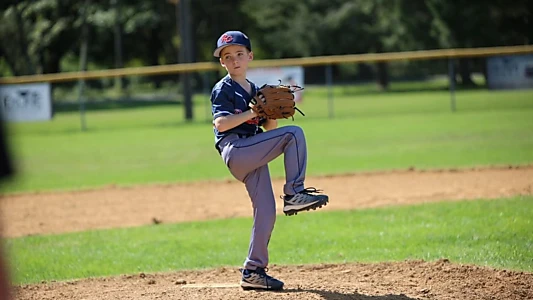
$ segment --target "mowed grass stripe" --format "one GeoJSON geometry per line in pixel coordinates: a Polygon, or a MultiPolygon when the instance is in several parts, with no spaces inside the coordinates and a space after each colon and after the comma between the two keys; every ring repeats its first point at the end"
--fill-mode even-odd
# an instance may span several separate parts
{"type": "MultiPolygon", "coordinates": [[[[446,258],[458,263],[470,263],[500,268],[533,271],[533,196],[521,196],[508,199],[447,202],[363,210],[303,213],[293,217],[279,216],[270,244],[271,264],[285,264],[398,261],[408,259],[432,260],[446,258]]],[[[58,280],[146,272],[153,272],[241,265],[246,255],[252,223],[251,217],[202,222],[158,225],[142,227],[7,239],[5,243],[13,271],[14,283],[31,283],[46,280],[58,280]]]]}

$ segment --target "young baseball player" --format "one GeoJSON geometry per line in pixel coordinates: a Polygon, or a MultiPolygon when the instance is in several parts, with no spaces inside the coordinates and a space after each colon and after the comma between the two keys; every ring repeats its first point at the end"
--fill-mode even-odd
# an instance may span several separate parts
{"type": "Polygon", "coordinates": [[[244,183],[252,203],[254,220],[248,254],[242,270],[241,288],[246,289],[256,289],[279,290],[283,288],[283,282],[265,274],[268,263],[268,246],[276,217],[276,205],[267,163],[284,153],[284,161],[286,180],[284,187],[284,214],[293,215],[299,212],[321,207],[328,203],[328,196],[321,194],[315,188],[304,188],[307,157],[306,143],[304,133],[299,126],[286,126],[278,128],[277,120],[258,118],[256,113],[248,106],[259,88],[246,77],[249,62],[253,60],[253,54],[249,38],[241,31],[227,31],[218,40],[214,55],[219,58],[220,63],[229,73],[213,86],[211,97],[215,142],[215,146],[233,176],[244,183]]]}

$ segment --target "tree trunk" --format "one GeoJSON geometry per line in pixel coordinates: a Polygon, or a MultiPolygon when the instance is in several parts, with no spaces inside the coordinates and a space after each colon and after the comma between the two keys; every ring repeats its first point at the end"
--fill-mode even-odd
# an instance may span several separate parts
{"type": "MultiPolygon", "coordinates": [[[[87,8],[84,8],[83,15],[83,21],[81,28],[80,45],[79,66],[79,71],[86,71],[87,69],[87,59],[88,49],[89,31],[87,19],[87,11],[86,13],[87,8]]],[[[86,5],[88,5],[89,0],[85,1],[86,5]]]]}
{"type": "MultiPolygon", "coordinates": [[[[111,0],[111,6],[115,13],[115,17],[113,29],[114,37],[114,52],[115,68],[123,68],[123,58],[122,35],[121,12],[119,0],[111,0]]],[[[125,84],[123,77],[115,77],[114,82],[115,88],[122,92],[125,84]]]]}
{"type": "Polygon", "coordinates": [[[386,62],[378,62],[377,65],[377,79],[379,87],[382,90],[387,90],[389,86],[388,66],[386,62]]]}
{"type": "MultiPolygon", "coordinates": [[[[388,71],[388,67],[387,62],[379,62],[376,64],[377,68],[377,81],[378,87],[382,90],[387,90],[389,85],[388,71]]],[[[379,42],[377,42],[376,48],[376,52],[379,53],[383,52],[383,45],[379,42]]]]}
{"type": "MultiPolygon", "coordinates": [[[[18,4],[13,5],[15,16],[17,28],[19,47],[18,51],[21,53],[23,62],[19,65],[18,63],[18,70],[13,70],[15,74],[13,75],[26,75],[35,74],[36,70],[30,57],[28,53],[28,43],[26,39],[27,34],[24,29],[24,23],[21,16],[22,12],[18,8],[18,4]]],[[[15,59],[18,59],[17,55],[15,55],[15,59]]]]}
{"type": "Polygon", "coordinates": [[[16,70],[17,68],[15,60],[16,59],[11,58],[8,49],[3,49],[3,47],[4,45],[0,43],[0,56],[4,57],[6,62],[8,66],[11,71],[12,75],[15,76],[17,75],[16,70]]]}
{"type": "MultiPolygon", "coordinates": [[[[149,61],[151,66],[159,65],[159,49],[163,49],[163,45],[161,45],[158,33],[161,30],[159,24],[156,28],[152,29],[150,38],[149,42],[151,46],[148,49],[149,61]]],[[[155,89],[159,89],[162,85],[162,82],[165,77],[161,75],[150,76],[150,80],[154,82],[155,89]]]]}
{"type": "MultiPolygon", "coordinates": [[[[191,51],[192,47],[191,26],[192,21],[191,20],[192,16],[190,10],[190,0],[181,0],[177,6],[179,10],[179,30],[181,42],[180,45],[180,54],[179,52],[180,63],[188,63],[192,62],[192,55],[191,51]]],[[[191,79],[192,77],[190,73],[182,73],[180,77],[182,85],[182,91],[184,100],[185,118],[188,121],[193,121],[192,93],[191,86],[191,79]]]]}
{"type": "Polygon", "coordinates": [[[64,54],[54,51],[50,51],[49,54],[48,60],[44,62],[43,69],[43,73],[59,73],[60,71],[60,60],[63,55],[64,54]]]}

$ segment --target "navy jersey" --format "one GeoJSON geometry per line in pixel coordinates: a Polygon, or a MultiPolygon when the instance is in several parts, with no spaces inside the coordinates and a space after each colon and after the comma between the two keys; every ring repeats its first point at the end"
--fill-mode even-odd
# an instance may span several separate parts
{"type": "MultiPolygon", "coordinates": [[[[212,89],[211,97],[213,121],[219,117],[242,113],[250,109],[249,104],[253,97],[257,93],[258,87],[254,83],[250,82],[252,91],[252,96],[239,84],[231,79],[231,78],[228,74],[218,82],[212,89]]],[[[254,135],[262,131],[259,127],[265,121],[258,118],[255,118],[224,132],[220,132],[214,127],[215,141],[215,146],[218,150],[217,146],[221,139],[225,136],[231,133],[234,133],[242,135],[254,135]]]]}

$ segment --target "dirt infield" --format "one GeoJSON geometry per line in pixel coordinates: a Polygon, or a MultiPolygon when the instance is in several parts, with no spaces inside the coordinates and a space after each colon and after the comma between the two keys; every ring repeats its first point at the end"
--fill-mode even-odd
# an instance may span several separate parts
{"type": "Polygon", "coordinates": [[[64,282],[56,282],[17,287],[15,291],[18,299],[31,300],[58,299],[79,299],[90,300],[129,299],[298,299],[302,300],[313,299],[403,300],[414,299],[533,299],[533,274],[501,270],[494,270],[475,266],[453,264],[444,259],[434,262],[413,261],[373,264],[312,265],[300,266],[273,266],[270,271],[286,283],[285,290],[281,292],[242,291],[236,284],[241,277],[236,269],[221,268],[212,270],[179,272],[163,274],[142,274],[64,282]]]}
{"type": "MultiPolygon", "coordinates": [[[[436,262],[411,261],[391,263],[299,266],[271,266],[271,273],[286,282],[286,291],[274,293],[243,291],[236,286],[239,279],[237,267],[200,271],[187,271],[163,274],[143,274],[62,282],[55,282],[16,287],[17,299],[269,299],[529,299],[533,299],[533,274],[455,264],[444,259],[436,262]]],[[[48,234],[95,229],[138,226],[161,222],[170,223],[251,215],[251,205],[242,184],[234,181],[126,187],[114,187],[72,192],[49,192],[4,196],[1,203],[4,223],[3,236],[14,237],[37,234],[48,234]]],[[[307,185],[324,189],[331,199],[330,203],[324,210],[356,209],[439,201],[450,201],[483,198],[494,198],[533,194],[533,166],[421,171],[416,170],[381,172],[307,178],[307,185]]],[[[273,184],[276,194],[281,194],[282,180],[275,180],[273,184]]]]}
{"type": "MultiPolygon", "coordinates": [[[[90,190],[70,192],[48,192],[6,196],[0,201],[4,224],[4,236],[11,237],[39,234],[48,234],[108,228],[140,226],[156,222],[171,223],[242,216],[251,217],[251,204],[243,184],[234,180],[225,182],[201,182],[166,185],[151,185],[128,187],[108,187],[90,190]]],[[[520,167],[422,171],[396,171],[307,178],[307,185],[323,189],[330,197],[331,201],[324,210],[358,209],[394,205],[403,205],[437,201],[504,197],[529,194],[533,194],[533,166],[520,167]]],[[[281,195],[283,182],[275,179],[273,185],[276,194],[281,195]]],[[[278,212],[282,214],[281,200],[278,198],[278,212]]]]}

